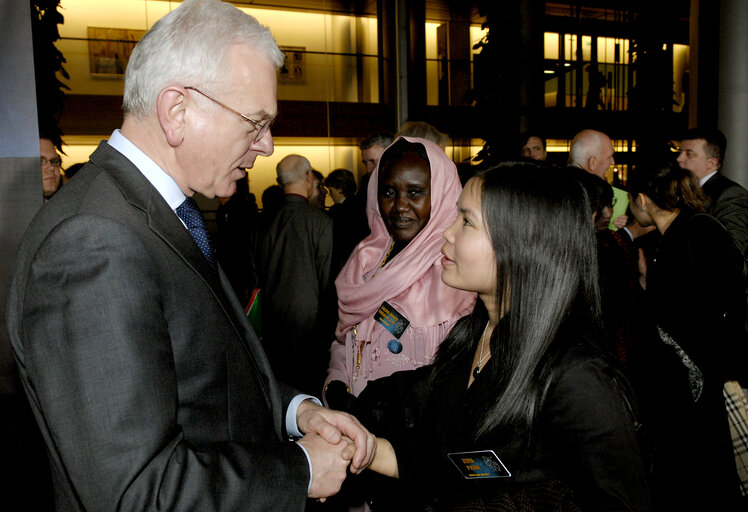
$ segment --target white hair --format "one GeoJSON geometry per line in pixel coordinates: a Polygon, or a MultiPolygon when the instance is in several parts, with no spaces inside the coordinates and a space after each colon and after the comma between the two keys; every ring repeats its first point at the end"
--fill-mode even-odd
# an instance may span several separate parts
{"type": "Polygon", "coordinates": [[[600,158],[599,154],[603,148],[603,143],[607,136],[601,132],[588,129],[580,132],[575,136],[571,143],[568,163],[581,168],[586,169],[589,158],[595,156],[600,158]]]}
{"type": "Polygon", "coordinates": [[[300,155],[292,154],[283,158],[276,166],[277,180],[280,185],[285,186],[294,183],[299,183],[305,181],[308,172],[313,169],[308,159],[300,155]]]}
{"type": "Polygon", "coordinates": [[[154,107],[159,93],[166,85],[174,83],[199,87],[218,82],[226,72],[224,61],[228,49],[235,44],[245,44],[263,53],[277,68],[282,65],[284,57],[268,28],[263,26],[253,17],[226,3],[216,0],[186,0],[182,5],[156,22],[135,47],[126,69],[123,105],[124,112],[143,118],[148,115],[154,107]]]}

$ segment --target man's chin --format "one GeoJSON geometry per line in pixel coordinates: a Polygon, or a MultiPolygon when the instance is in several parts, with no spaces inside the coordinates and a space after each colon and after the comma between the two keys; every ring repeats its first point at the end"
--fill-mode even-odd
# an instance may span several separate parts
{"type": "Polygon", "coordinates": [[[227,187],[227,188],[219,193],[215,193],[216,197],[225,198],[231,197],[235,193],[237,189],[235,180],[234,182],[233,180],[227,187]]]}

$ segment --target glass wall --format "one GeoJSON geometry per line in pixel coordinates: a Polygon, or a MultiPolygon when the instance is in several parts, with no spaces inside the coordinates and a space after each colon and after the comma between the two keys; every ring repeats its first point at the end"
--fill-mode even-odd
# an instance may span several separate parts
{"type": "MultiPolygon", "coordinates": [[[[283,100],[378,103],[377,18],[293,10],[249,8],[244,4],[236,4],[240,9],[252,15],[269,28],[288,58],[278,77],[278,99],[283,100]]],[[[65,67],[70,76],[69,80],[61,78],[70,88],[67,94],[86,95],[123,95],[123,72],[135,42],[161,17],[178,6],[180,2],[152,0],[61,0],[61,10],[66,22],[59,27],[61,38],[56,44],[67,60],[65,67]]],[[[358,141],[349,139],[275,137],[275,153],[270,158],[260,158],[249,172],[251,189],[259,201],[262,190],[275,183],[275,164],[286,155],[294,153],[305,155],[315,168],[326,175],[335,168],[346,168],[355,172],[361,169],[358,141]]],[[[64,136],[63,168],[86,160],[100,140],[110,134],[93,134],[82,136],[64,136]]]]}
{"type": "MultiPolygon", "coordinates": [[[[437,34],[437,30],[441,23],[437,22],[427,22],[425,31],[426,47],[426,66],[427,88],[427,105],[431,106],[435,106],[439,104],[439,64],[437,34]]],[[[473,61],[475,54],[479,52],[472,48],[486,35],[487,30],[482,29],[480,25],[471,25],[469,28],[469,44],[471,88],[472,87],[473,69],[473,61]]]]}
{"type": "MultiPolygon", "coordinates": [[[[379,103],[377,21],[375,16],[361,16],[294,9],[247,7],[247,3],[235,5],[268,26],[288,58],[278,77],[278,99],[329,102],[379,103]]],[[[66,22],[59,27],[61,39],[56,44],[67,60],[65,67],[70,76],[69,80],[61,78],[70,88],[68,94],[121,96],[123,92],[123,73],[134,44],[161,17],[179,5],[179,1],[147,0],[61,0],[61,10],[66,22]]],[[[363,171],[357,140],[341,138],[305,138],[275,137],[276,151],[270,158],[259,158],[250,173],[250,186],[258,199],[265,188],[275,183],[275,164],[287,154],[296,153],[306,156],[315,168],[326,175],[335,168],[348,168],[358,175],[363,171]]],[[[86,160],[100,140],[110,134],[91,134],[64,137],[63,167],[86,160]]],[[[429,106],[438,104],[437,52],[436,31],[439,23],[429,22],[426,26],[427,72],[427,95],[429,106]]],[[[447,151],[457,163],[477,154],[483,141],[467,141],[467,146],[448,146],[447,151]]],[[[479,26],[469,28],[471,48],[483,35],[479,26]]]]}
{"type": "MultiPolygon", "coordinates": [[[[271,30],[278,43],[287,54],[287,62],[279,74],[278,99],[293,100],[378,103],[377,48],[377,18],[289,10],[250,8],[238,4],[240,9],[254,16],[271,30]]],[[[178,6],[178,2],[151,0],[62,0],[60,7],[66,21],[60,28],[60,40],[56,44],[67,60],[65,68],[70,75],[70,94],[92,94],[121,95],[123,91],[122,73],[134,44],[160,17],[178,6]]]]}
{"type": "Polygon", "coordinates": [[[583,108],[594,110],[627,110],[628,91],[632,84],[629,72],[629,39],[546,32],[544,38],[545,76],[545,107],[560,107],[583,108]]]}

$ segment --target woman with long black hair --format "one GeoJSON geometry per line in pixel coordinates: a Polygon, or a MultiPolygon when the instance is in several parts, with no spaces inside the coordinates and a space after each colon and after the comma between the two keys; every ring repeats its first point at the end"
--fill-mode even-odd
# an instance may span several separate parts
{"type": "Polygon", "coordinates": [[[649,495],[635,432],[635,421],[628,397],[628,386],[602,348],[594,231],[585,192],[570,176],[530,163],[513,163],[497,166],[470,179],[458,200],[459,218],[444,233],[442,280],[450,286],[479,293],[474,312],[458,322],[440,348],[433,365],[419,370],[426,383],[422,409],[409,428],[389,430],[387,439],[380,438],[372,470],[400,479],[413,503],[404,504],[403,509],[466,510],[649,510],[649,495]]]}

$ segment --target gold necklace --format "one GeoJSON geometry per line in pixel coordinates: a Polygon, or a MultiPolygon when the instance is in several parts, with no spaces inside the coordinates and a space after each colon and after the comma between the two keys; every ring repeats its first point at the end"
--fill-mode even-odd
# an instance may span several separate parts
{"type": "Polygon", "coordinates": [[[476,380],[481,371],[481,365],[485,359],[491,355],[490,348],[484,357],[483,352],[485,341],[485,337],[490,321],[486,325],[480,340],[480,346],[479,359],[473,372],[473,378],[476,380]]]}
{"type": "Polygon", "coordinates": [[[386,255],[384,259],[378,268],[380,268],[384,266],[387,262],[392,251],[394,247],[395,241],[393,240],[386,255]]]}
{"type": "Polygon", "coordinates": [[[386,264],[392,251],[394,247],[394,240],[393,240],[386,255],[385,255],[384,259],[371,277],[372,280],[376,275],[379,270],[380,269],[386,264]]]}

